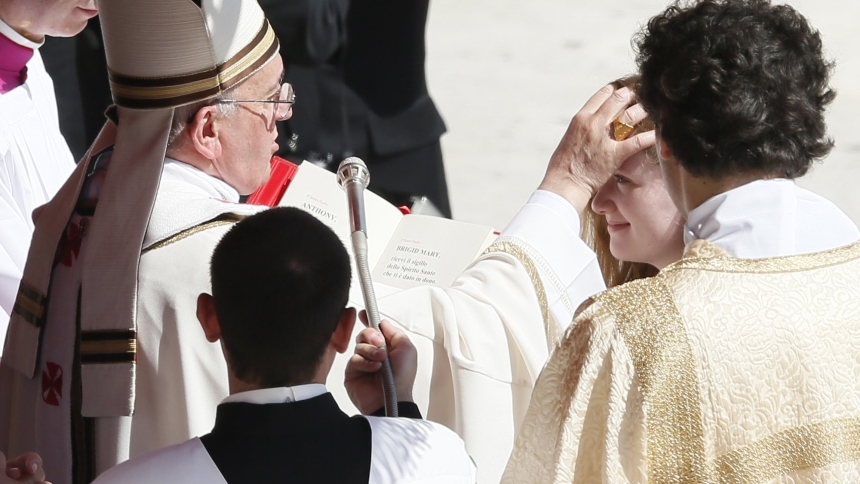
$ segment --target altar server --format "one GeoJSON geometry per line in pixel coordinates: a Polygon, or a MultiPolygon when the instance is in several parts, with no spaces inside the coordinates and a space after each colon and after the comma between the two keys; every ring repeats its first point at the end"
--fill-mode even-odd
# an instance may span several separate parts
{"type": "Polygon", "coordinates": [[[793,179],[806,173],[814,161],[827,155],[834,143],[826,135],[824,112],[835,96],[828,84],[831,65],[824,57],[820,34],[792,7],[763,0],[700,0],[685,6],[674,5],[650,20],[638,41],[639,97],[657,125],[660,164],[670,197],[686,219],[686,255],[654,276],[617,287],[587,300],[539,378],[503,483],[636,482],[857,482],[860,478],[860,294],[860,234],[854,223],[829,200],[796,186],[793,179]]]}
{"type": "Polygon", "coordinates": [[[88,19],[98,14],[94,0],[77,0],[73,2],[53,2],[49,4],[27,0],[2,0],[0,4],[0,339],[5,338],[7,324],[13,309],[34,228],[32,211],[52,198],[75,167],[74,160],[59,130],[57,108],[52,80],[46,72],[38,50],[47,35],[67,37],[75,35],[85,27],[88,19]]]}
{"type": "MultiPolygon", "coordinates": [[[[474,466],[460,438],[445,426],[421,420],[411,395],[417,361],[415,349],[402,332],[384,324],[400,408],[413,418],[347,417],[324,386],[336,353],[344,353],[351,341],[356,311],[346,307],[350,282],[350,260],[337,235],[310,214],[295,208],[278,208],[249,217],[236,225],[221,239],[211,259],[212,295],[200,294],[197,314],[208,341],[221,341],[228,368],[230,395],[219,405],[214,429],[210,434],[127,461],[99,477],[98,484],[217,483],[267,482],[277,475],[294,482],[323,483],[406,483],[474,484],[474,466]]],[[[347,386],[361,408],[381,400],[382,388],[375,378],[349,378],[347,386]]],[[[343,382],[344,374],[332,376],[343,382]]]]}
{"type": "MultiPolygon", "coordinates": [[[[195,318],[197,294],[210,291],[207,262],[217,242],[235,220],[263,209],[236,203],[266,180],[276,138],[275,121],[289,118],[294,97],[290,86],[283,84],[278,42],[254,0],[108,0],[99,5],[116,108],[86,158],[39,218],[0,370],[0,449],[12,454],[33,450],[42,453],[48,472],[57,483],[86,482],[123,460],[209,432],[215,420],[215,407],[228,393],[227,371],[218,345],[205,342],[195,318]]],[[[420,354],[415,399],[428,419],[445,424],[460,434],[478,466],[479,482],[494,482],[501,475],[540,368],[580,301],[604,287],[593,253],[579,240],[579,212],[621,161],[653,141],[653,133],[643,133],[619,143],[602,136],[616,117],[631,125],[646,117],[642,109],[627,108],[631,92],[606,86],[577,114],[551,161],[544,182],[494,244],[448,288],[420,287],[380,299],[381,313],[408,333],[420,354]]],[[[350,404],[341,384],[328,385],[343,407],[350,404]]]]}

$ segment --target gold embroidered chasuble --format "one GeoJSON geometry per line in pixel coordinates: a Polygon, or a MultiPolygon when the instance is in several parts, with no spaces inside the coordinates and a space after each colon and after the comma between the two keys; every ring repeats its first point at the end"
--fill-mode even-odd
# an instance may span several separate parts
{"type": "Polygon", "coordinates": [[[860,482],[860,243],[816,254],[754,260],[734,259],[712,244],[702,240],[694,242],[682,260],[664,269],[658,276],[617,287],[587,301],[541,373],[502,483],[630,482],[677,483],[816,482],[860,482]]]}

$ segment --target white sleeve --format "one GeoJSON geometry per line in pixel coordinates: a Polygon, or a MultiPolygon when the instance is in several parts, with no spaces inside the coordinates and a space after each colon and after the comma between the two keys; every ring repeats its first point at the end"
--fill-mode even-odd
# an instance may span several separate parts
{"type": "Polygon", "coordinates": [[[432,484],[474,484],[476,480],[476,466],[467,453],[462,439],[450,429],[439,424],[418,419],[374,417],[365,417],[370,424],[372,435],[371,466],[369,484],[407,484],[411,483],[432,484]]]}
{"type": "MultiPolygon", "coordinates": [[[[570,323],[578,304],[604,287],[594,253],[579,238],[579,217],[567,201],[550,193],[538,191],[529,201],[493,245],[447,288],[428,286],[417,287],[379,298],[379,308],[382,316],[405,330],[418,351],[418,370],[412,394],[423,415],[456,431],[465,442],[466,448],[477,464],[480,482],[498,482],[509,456],[516,433],[528,407],[534,384],[557,338],[570,323]]],[[[343,388],[343,371],[349,357],[335,359],[328,386],[344,410],[353,408],[343,388]]]]}
{"type": "Polygon", "coordinates": [[[535,263],[544,286],[550,311],[562,331],[569,326],[578,307],[585,299],[605,289],[605,284],[595,254],[580,238],[580,217],[572,205],[559,195],[543,190],[537,190],[502,232],[498,241],[522,242],[523,247],[535,263]]]}

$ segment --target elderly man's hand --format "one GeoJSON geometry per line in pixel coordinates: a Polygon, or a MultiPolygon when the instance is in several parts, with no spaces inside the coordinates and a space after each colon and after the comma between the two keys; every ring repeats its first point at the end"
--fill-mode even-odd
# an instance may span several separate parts
{"type": "Polygon", "coordinates": [[[31,452],[22,455],[12,460],[7,462],[4,454],[0,451],[0,466],[5,470],[0,476],[0,484],[25,483],[41,483],[50,484],[45,481],[45,475],[41,458],[38,454],[31,452]]]}
{"type": "Polygon", "coordinates": [[[629,106],[634,94],[627,88],[615,89],[609,84],[593,95],[573,118],[567,130],[551,158],[545,177],[539,188],[553,192],[565,197],[581,214],[591,197],[612,175],[624,160],[639,151],[654,145],[655,139],[653,131],[638,134],[622,141],[615,141],[610,132],[612,122],[616,119],[633,127],[648,116],[639,104],[629,106]]]}
{"type": "Polygon", "coordinates": [[[345,387],[350,398],[362,414],[368,415],[383,407],[384,403],[380,370],[387,351],[380,349],[384,342],[387,348],[394,378],[398,402],[412,402],[412,390],[417,371],[417,351],[404,332],[396,328],[386,320],[382,320],[380,324],[381,333],[372,328],[367,328],[358,335],[354,354],[348,362],[345,377],[345,387]]]}

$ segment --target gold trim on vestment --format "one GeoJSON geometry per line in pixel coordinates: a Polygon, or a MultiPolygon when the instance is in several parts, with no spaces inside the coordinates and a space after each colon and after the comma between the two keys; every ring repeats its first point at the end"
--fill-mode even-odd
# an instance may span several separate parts
{"type": "Polygon", "coordinates": [[[637,280],[597,295],[595,299],[614,315],[618,327],[632,358],[646,407],[648,473],[649,483],[714,483],[712,468],[706,463],[704,436],[699,390],[699,379],[694,357],[685,326],[668,286],[658,277],[637,280]]]}
{"type": "Polygon", "coordinates": [[[82,356],[87,355],[120,354],[118,353],[135,353],[137,348],[136,340],[132,338],[130,339],[120,340],[88,341],[82,340],[80,344],[80,351],[82,356]]]}
{"type": "Polygon", "coordinates": [[[671,291],[662,279],[669,272],[684,269],[746,273],[776,273],[808,270],[840,264],[860,257],[860,243],[817,253],[765,259],[739,259],[728,256],[720,249],[705,241],[696,241],[683,259],[663,269],[657,277],[631,282],[595,296],[615,317],[618,327],[633,360],[646,407],[649,483],[724,483],[729,484],[766,481],[796,471],[860,459],[860,418],[831,420],[784,430],[711,460],[706,460],[699,381],[696,364],[684,322],[675,304],[671,291]]]}
{"type": "Polygon", "coordinates": [[[25,296],[38,304],[42,305],[46,302],[47,298],[45,294],[43,294],[29,285],[22,281],[19,284],[19,293],[25,296]]]}
{"type": "Polygon", "coordinates": [[[38,320],[41,320],[44,310],[43,305],[34,301],[23,294],[24,293],[19,292],[14,305],[16,307],[13,309],[21,314],[19,311],[23,310],[27,312],[38,320]]]}
{"type": "Polygon", "coordinates": [[[721,484],[729,484],[755,482],[763,482],[796,471],[860,459],[860,418],[846,418],[826,421],[797,427],[778,432],[751,444],[725,454],[717,458],[715,466],[718,471],[721,484]]]}
{"type": "Polygon", "coordinates": [[[544,286],[534,263],[524,249],[510,242],[501,241],[503,242],[496,242],[486,249],[482,255],[499,252],[508,254],[518,259],[529,276],[533,285],[541,310],[547,342],[547,347],[550,352],[557,344],[560,338],[560,333],[558,327],[550,316],[546,293],[544,286]]]}
{"type": "Polygon", "coordinates": [[[44,322],[43,319],[47,298],[43,295],[22,281],[19,285],[19,289],[13,307],[12,312],[19,315],[23,320],[32,325],[41,328],[44,322]]]}
{"type": "Polygon", "coordinates": [[[180,232],[168,238],[164,239],[149,246],[141,251],[141,255],[150,251],[162,248],[201,232],[224,225],[233,224],[243,218],[234,214],[224,214],[222,217],[190,228],[180,232]]]}
{"type": "Polygon", "coordinates": [[[690,269],[712,271],[747,273],[774,273],[818,269],[843,263],[853,259],[860,259],[860,242],[827,251],[798,255],[761,259],[740,259],[729,256],[697,256],[698,251],[707,253],[713,245],[705,241],[696,241],[684,258],[664,268],[661,273],[682,269],[690,269]]]}
{"type": "Polygon", "coordinates": [[[81,332],[78,345],[80,363],[84,365],[95,364],[120,364],[135,363],[137,348],[137,335],[134,329],[126,330],[89,330],[81,332]]]}

